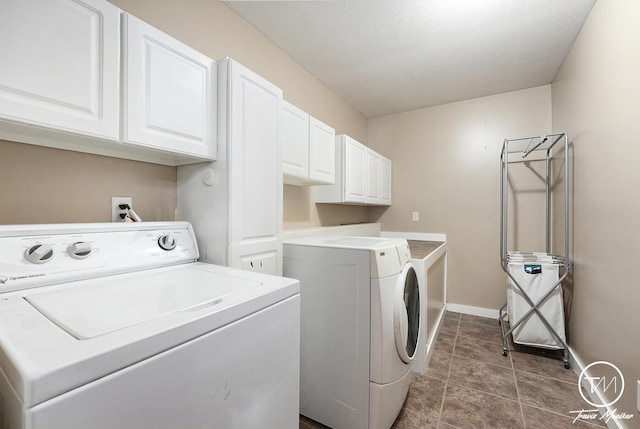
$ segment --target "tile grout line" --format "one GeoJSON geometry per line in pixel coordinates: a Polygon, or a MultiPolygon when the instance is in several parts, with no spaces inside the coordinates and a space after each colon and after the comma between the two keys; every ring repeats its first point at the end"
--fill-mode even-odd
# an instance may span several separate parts
{"type": "Polygon", "coordinates": [[[478,389],[478,388],[473,387],[456,383],[452,383],[455,385],[461,388],[482,394],[488,396],[489,396],[511,402],[518,403],[518,399],[512,399],[493,393],[478,389]]]}
{"type": "MultiPolygon", "coordinates": [[[[492,342],[494,341],[487,341],[483,339],[463,334],[462,336],[466,338],[470,338],[476,341],[479,341],[488,344],[501,346],[503,344],[499,344],[492,342]]],[[[470,321],[465,321],[461,319],[459,323],[462,324],[462,323],[469,324],[476,326],[479,326],[485,328],[490,327],[490,325],[488,324],[481,323],[477,323],[470,321]]],[[[496,323],[498,323],[497,320],[496,323]]]]}
{"type": "MultiPolygon", "coordinates": [[[[565,384],[569,384],[573,386],[578,386],[577,382],[568,381],[557,377],[547,375],[538,373],[539,372],[533,372],[521,369],[518,369],[517,372],[519,372],[530,375],[543,378],[547,380],[551,380],[560,382],[565,384]]],[[[514,369],[515,371],[515,366],[514,369]]]]}
{"type": "MultiPolygon", "coordinates": [[[[456,355],[460,358],[477,362],[484,365],[489,365],[493,367],[501,368],[505,370],[509,370],[509,367],[495,363],[486,361],[485,360],[479,359],[473,357],[469,357],[462,355],[456,355]]],[[[513,365],[512,368],[510,369],[513,369],[513,365]]]]}
{"type": "Polygon", "coordinates": [[[517,399],[518,404],[519,404],[523,427],[525,429],[527,428],[527,424],[524,415],[523,406],[519,391],[518,383],[516,375],[516,371],[512,356],[513,352],[513,350],[509,350],[508,352],[508,356],[511,363],[512,367],[513,376],[516,389],[517,399]]]}
{"type": "MultiPolygon", "coordinates": [[[[453,348],[451,353],[449,369],[447,373],[447,377],[446,377],[443,395],[437,421],[436,426],[439,426],[442,421],[442,417],[447,390],[452,366],[453,366],[453,362],[454,354],[458,336],[459,328],[461,321],[461,316],[458,316],[458,321],[454,341],[453,348]]],[[[446,421],[445,423],[449,424],[446,421]]]]}

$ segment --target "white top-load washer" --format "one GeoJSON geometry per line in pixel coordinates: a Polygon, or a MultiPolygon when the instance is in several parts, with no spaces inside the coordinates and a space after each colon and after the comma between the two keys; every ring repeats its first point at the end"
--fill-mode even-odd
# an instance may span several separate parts
{"type": "Polygon", "coordinates": [[[299,283],[295,280],[196,262],[199,253],[191,225],[185,222],[0,226],[0,427],[4,429],[223,428],[297,428],[299,424],[298,404],[299,372],[299,283]]]}
{"type": "Polygon", "coordinates": [[[284,243],[284,274],[300,280],[301,296],[301,366],[300,413],[334,429],[389,429],[399,414],[409,388],[413,358],[417,348],[421,321],[418,282],[406,239],[346,236],[342,237],[323,237],[291,240],[284,243]]]}

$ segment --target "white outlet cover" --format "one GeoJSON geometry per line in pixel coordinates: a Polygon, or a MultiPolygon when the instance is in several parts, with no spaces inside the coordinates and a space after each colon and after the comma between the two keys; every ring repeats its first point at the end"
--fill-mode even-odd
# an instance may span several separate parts
{"type": "Polygon", "coordinates": [[[118,206],[122,204],[127,204],[131,207],[133,207],[132,202],[132,197],[111,197],[111,206],[112,212],[111,216],[112,222],[124,222],[124,219],[120,215],[123,211],[118,206]]]}
{"type": "Polygon", "coordinates": [[[637,409],[640,413],[640,380],[637,380],[637,409]]]}

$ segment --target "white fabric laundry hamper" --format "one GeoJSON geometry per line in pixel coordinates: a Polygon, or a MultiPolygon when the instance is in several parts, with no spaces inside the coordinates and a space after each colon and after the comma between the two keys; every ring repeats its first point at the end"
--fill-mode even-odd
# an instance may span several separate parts
{"type": "MultiPolygon", "coordinates": [[[[530,263],[522,261],[512,261],[507,264],[508,272],[515,280],[534,304],[538,303],[550,289],[555,288],[544,302],[537,306],[545,319],[562,340],[566,343],[562,286],[558,285],[554,288],[559,278],[559,265],[538,261],[530,263]]],[[[537,313],[533,312],[513,331],[513,341],[517,344],[552,349],[560,349],[565,348],[542,322],[537,313]]],[[[532,307],[525,298],[522,292],[514,283],[512,279],[508,276],[507,301],[507,312],[510,323],[514,324],[521,319],[532,307]]]]}

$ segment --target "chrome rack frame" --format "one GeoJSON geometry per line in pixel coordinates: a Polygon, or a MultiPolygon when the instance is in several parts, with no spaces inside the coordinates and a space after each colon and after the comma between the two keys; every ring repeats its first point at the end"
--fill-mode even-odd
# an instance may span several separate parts
{"type": "MultiPolygon", "coordinates": [[[[503,341],[503,355],[508,356],[508,338],[531,314],[535,312],[549,332],[565,350],[563,359],[565,368],[570,368],[569,349],[567,344],[550,324],[541,312],[539,308],[556,289],[562,287],[562,283],[568,276],[572,267],[569,257],[570,231],[569,215],[569,156],[568,137],[566,133],[560,133],[503,140],[500,162],[501,166],[500,197],[500,248],[501,266],[514,286],[517,288],[531,308],[517,321],[509,321],[508,329],[505,323],[507,316],[507,302],[499,309],[499,322],[501,326],[503,341]],[[537,303],[532,300],[508,270],[508,265],[511,253],[507,250],[509,218],[508,202],[509,184],[508,176],[509,168],[509,154],[521,152],[523,161],[534,151],[546,151],[546,165],[545,190],[546,194],[545,243],[545,254],[551,256],[552,263],[563,267],[563,273],[555,283],[537,303]],[[551,254],[551,162],[553,155],[553,148],[562,140],[564,145],[564,163],[563,168],[564,190],[564,255],[551,254]]],[[[529,254],[530,259],[535,259],[535,254],[529,254]]]]}

